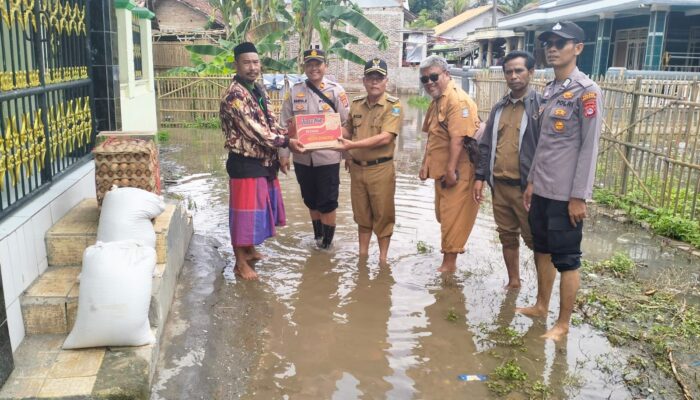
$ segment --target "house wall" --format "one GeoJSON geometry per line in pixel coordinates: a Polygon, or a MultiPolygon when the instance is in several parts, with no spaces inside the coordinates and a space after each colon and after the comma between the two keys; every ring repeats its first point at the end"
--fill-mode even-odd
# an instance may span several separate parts
{"type": "Polygon", "coordinates": [[[208,21],[207,17],[189,7],[178,2],[172,1],[160,1],[156,2],[156,6],[154,12],[159,24],[160,30],[176,30],[180,31],[195,30],[203,30],[208,21]]]}
{"type": "MultiPolygon", "coordinates": [[[[672,12],[669,17],[669,23],[667,27],[666,44],[665,51],[672,53],[682,53],[692,57],[698,57],[698,54],[687,54],[689,51],[689,44],[690,32],[692,28],[700,27],[700,19],[696,16],[686,16],[680,12],[672,12]]],[[[700,63],[700,60],[694,59],[685,59],[671,57],[669,64],[670,68],[686,66],[686,62],[696,66],[700,63]]],[[[683,68],[678,69],[683,71],[683,68]]]]}
{"type": "Polygon", "coordinates": [[[584,47],[583,51],[577,60],[577,65],[580,71],[590,75],[593,70],[593,64],[595,57],[596,39],[596,35],[598,27],[598,22],[588,22],[580,21],[576,23],[583,29],[585,34],[584,47]]]}
{"type": "Polygon", "coordinates": [[[25,206],[0,222],[0,265],[7,322],[12,349],[15,351],[25,336],[24,324],[20,304],[20,296],[32,283],[40,275],[48,268],[48,262],[44,238],[47,231],[71,209],[85,198],[95,197],[94,163],[89,162],[64,176],[49,187],[47,191],[38,196],[25,206]]]}
{"type": "Polygon", "coordinates": [[[133,16],[131,12],[125,9],[117,9],[119,66],[121,128],[125,131],[145,131],[156,132],[158,128],[156,105],[156,97],[154,81],[153,54],[153,49],[151,37],[151,24],[149,20],[143,19],[138,20],[141,36],[142,69],[143,73],[142,78],[137,80],[135,76],[132,31],[132,22],[133,16]]]}
{"type": "MultiPolygon", "coordinates": [[[[371,59],[375,57],[383,58],[387,63],[389,74],[397,70],[401,63],[401,55],[403,39],[403,35],[401,31],[404,25],[404,14],[402,8],[398,7],[390,8],[368,8],[364,9],[365,16],[375,24],[388,36],[389,42],[389,47],[385,50],[379,50],[377,46],[373,41],[357,31],[353,27],[348,27],[348,32],[359,37],[359,43],[347,46],[347,48],[357,54],[365,60],[371,59]]],[[[340,82],[355,81],[359,81],[363,74],[363,65],[359,65],[349,61],[341,60],[332,60],[327,73],[334,75],[340,82]]]]}

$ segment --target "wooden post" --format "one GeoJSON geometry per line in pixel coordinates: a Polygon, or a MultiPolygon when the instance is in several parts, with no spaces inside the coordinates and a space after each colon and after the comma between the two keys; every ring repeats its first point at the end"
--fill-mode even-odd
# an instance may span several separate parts
{"type": "MultiPolygon", "coordinates": [[[[633,96],[632,106],[628,120],[628,126],[632,126],[636,120],[637,109],[638,110],[642,78],[637,76],[632,94],[633,96]]],[[[625,157],[628,161],[631,156],[632,148],[626,144],[631,143],[634,138],[636,129],[636,125],[627,130],[627,136],[625,142],[625,157]]],[[[621,188],[620,189],[620,195],[626,194],[629,174],[629,168],[628,164],[624,164],[623,168],[621,188]]]]}

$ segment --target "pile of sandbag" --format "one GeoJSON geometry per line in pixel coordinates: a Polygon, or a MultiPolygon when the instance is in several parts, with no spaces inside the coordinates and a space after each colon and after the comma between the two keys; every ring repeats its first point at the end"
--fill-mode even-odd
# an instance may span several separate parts
{"type": "Polygon", "coordinates": [[[80,282],[77,319],[62,348],[67,349],[108,346],[137,346],[155,343],[148,319],[153,275],[157,259],[155,248],[156,237],[152,220],[164,211],[165,205],[161,196],[136,188],[114,188],[105,194],[98,227],[97,243],[84,251],[80,282]]]}

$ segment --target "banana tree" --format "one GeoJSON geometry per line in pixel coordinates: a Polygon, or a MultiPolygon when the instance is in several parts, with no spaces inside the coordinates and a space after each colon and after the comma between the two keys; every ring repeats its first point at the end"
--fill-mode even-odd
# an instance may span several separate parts
{"type": "MultiPolygon", "coordinates": [[[[364,60],[345,46],[349,44],[357,44],[359,40],[358,36],[345,32],[344,27],[351,26],[364,35],[377,42],[378,49],[383,50],[388,47],[388,38],[381,29],[363,15],[362,11],[356,4],[349,0],[292,0],[292,10],[294,14],[294,27],[299,36],[299,49],[309,49],[315,30],[318,34],[321,46],[328,54],[360,64],[364,64],[364,60]]],[[[298,54],[299,65],[302,55],[298,54]]]]}
{"type": "Polygon", "coordinates": [[[322,47],[328,54],[360,64],[365,62],[359,55],[347,49],[347,45],[360,43],[358,37],[345,31],[346,26],[350,26],[376,42],[378,49],[386,49],[388,45],[388,38],[381,29],[363,15],[361,9],[349,0],[292,0],[291,13],[285,8],[284,0],[210,0],[211,5],[219,9],[227,27],[227,40],[221,40],[215,45],[190,45],[185,47],[190,51],[194,67],[185,67],[177,68],[171,73],[196,73],[201,74],[230,73],[233,69],[233,48],[235,44],[245,40],[255,43],[261,55],[261,59],[266,70],[282,72],[299,71],[301,64],[302,52],[293,58],[287,58],[285,43],[291,38],[298,34],[299,49],[308,49],[316,31],[322,47]],[[205,62],[202,56],[210,56],[214,59],[205,62]]]}

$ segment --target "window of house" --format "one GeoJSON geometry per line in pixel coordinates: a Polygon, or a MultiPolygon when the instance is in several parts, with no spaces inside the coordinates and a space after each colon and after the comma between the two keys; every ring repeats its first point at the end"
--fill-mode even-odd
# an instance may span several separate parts
{"type": "Polygon", "coordinates": [[[690,35],[688,44],[688,48],[686,62],[686,66],[688,71],[698,71],[700,66],[700,27],[692,27],[690,31],[690,35]]]}
{"type": "Polygon", "coordinates": [[[134,17],[132,21],[133,52],[135,79],[139,80],[143,78],[142,55],[141,39],[141,35],[139,22],[138,18],[134,17]]]}
{"type": "Polygon", "coordinates": [[[613,67],[621,67],[633,70],[640,70],[643,68],[646,49],[646,44],[648,32],[648,28],[637,28],[635,29],[626,29],[617,31],[615,37],[615,43],[613,61],[613,67]]]}

